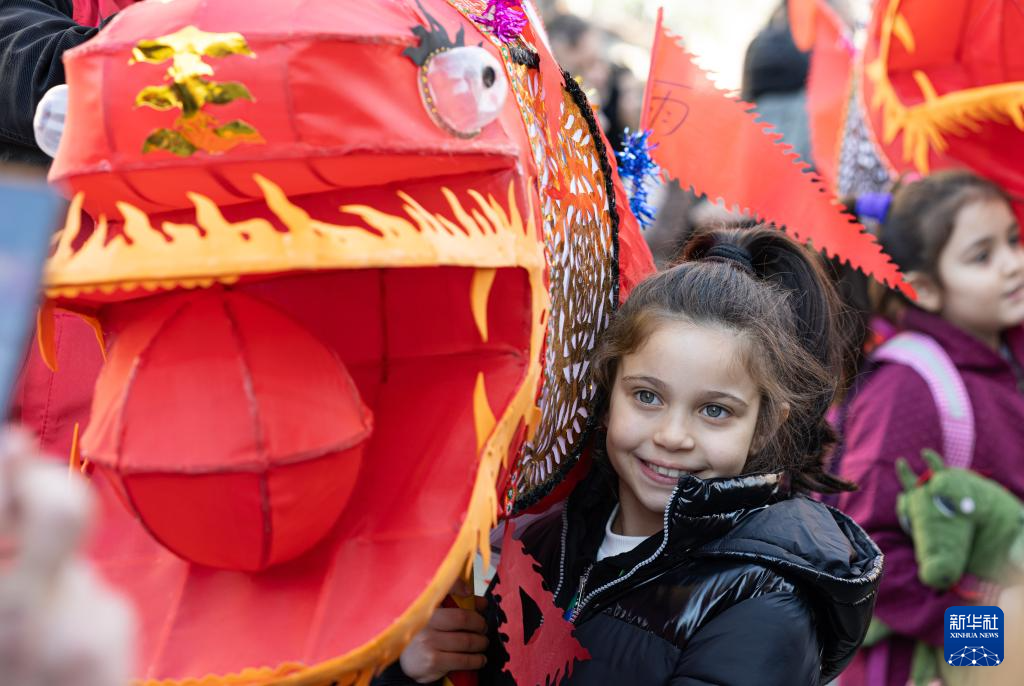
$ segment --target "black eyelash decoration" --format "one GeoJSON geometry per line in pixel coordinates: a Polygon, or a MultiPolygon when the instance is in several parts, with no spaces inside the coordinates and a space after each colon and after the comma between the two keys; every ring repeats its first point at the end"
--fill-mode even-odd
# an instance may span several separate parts
{"type": "Polygon", "coordinates": [[[540,67],[540,59],[538,53],[517,45],[509,45],[509,53],[514,63],[526,66],[529,68],[536,69],[540,67]]]}
{"type": "Polygon", "coordinates": [[[422,26],[416,26],[411,28],[412,33],[420,39],[420,45],[416,47],[407,47],[402,54],[410,59],[421,68],[435,52],[465,46],[464,27],[460,27],[453,43],[449,37],[445,28],[431,15],[425,9],[421,3],[417,1],[421,11],[428,20],[429,28],[422,26]]]}

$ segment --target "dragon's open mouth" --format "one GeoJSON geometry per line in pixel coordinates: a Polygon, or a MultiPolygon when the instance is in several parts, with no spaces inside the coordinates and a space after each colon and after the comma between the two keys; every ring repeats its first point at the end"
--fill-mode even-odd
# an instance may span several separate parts
{"type": "MultiPolygon", "coordinates": [[[[104,227],[78,250],[72,250],[73,230],[63,235],[50,269],[48,295],[58,304],[95,318],[108,332],[111,351],[118,346],[117,330],[138,313],[188,287],[217,284],[278,310],[315,337],[343,363],[373,415],[373,428],[350,501],[330,533],[306,555],[245,577],[245,584],[225,583],[225,575],[241,574],[185,563],[160,546],[110,497],[95,556],[110,581],[134,594],[143,613],[142,658],[154,679],[182,679],[194,674],[187,665],[228,675],[258,663],[277,677],[293,674],[333,676],[373,667],[382,653],[394,655],[423,621],[485,538],[498,509],[494,485],[504,459],[516,444],[534,407],[547,302],[542,245],[534,232],[531,212],[520,218],[507,172],[470,187],[456,179],[442,189],[383,190],[359,203],[341,199],[342,211],[363,221],[336,227],[321,219],[339,208],[338,198],[294,200],[276,195],[266,179],[268,214],[245,217],[243,208],[215,212],[198,197],[191,224],[183,217],[156,222],[125,207],[124,233],[106,237],[104,227]],[[176,638],[196,629],[191,615],[215,609],[218,636],[247,636],[245,645],[226,646],[223,641],[182,641],[193,653],[210,644],[209,654],[185,657],[175,652],[176,638]],[[234,269],[202,272],[207,239],[234,269]],[[254,623],[280,630],[252,633],[254,623]],[[266,594],[264,602],[252,603],[249,593],[266,594]],[[267,241],[280,241],[280,250],[267,250],[267,241]],[[234,241],[235,253],[225,251],[224,240],[234,241]],[[258,252],[246,250],[249,242],[261,242],[258,252]]],[[[293,379],[297,401],[316,403],[316,398],[303,398],[303,378],[293,379]]],[[[156,415],[142,431],[161,432],[162,420],[156,415]]],[[[169,431],[161,439],[173,444],[177,437],[169,431]]],[[[94,419],[105,411],[94,406],[94,419]]]]}

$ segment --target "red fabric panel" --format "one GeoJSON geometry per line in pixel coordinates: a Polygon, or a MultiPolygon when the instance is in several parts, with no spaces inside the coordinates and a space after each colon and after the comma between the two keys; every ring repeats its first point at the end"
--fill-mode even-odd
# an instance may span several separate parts
{"type": "Polygon", "coordinates": [[[156,298],[148,312],[140,303],[122,308],[140,316],[129,325],[121,308],[108,306],[113,327],[120,328],[96,400],[104,431],[88,432],[83,454],[122,478],[131,506],[154,537],[175,553],[201,564],[254,571],[307,551],[332,527],[351,493],[365,441],[371,430],[370,416],[343,364],[319,341],[276,309],[248,296],[216,289],[156,298]]]}
{"type": "MultiPolygon", "coordinates": [[[[229,465],[255,467],[262,459],[262,449],[254,432],[256,419],[253,399],[243,383],[243,367],[235,334],[218,298],[200,297],[187,303],[183,311],[167,319],[148,347],[139,352],[132,377],[120,380],[126,389],[121,405],[123,438],[119,444],[103,445],[93,443],[91,426],[83,445],[83,455],[98,462],[107,462],[115,454],[121,472],[182,471],[196,473],[222,470],[229,465]]],[[[118,342],[109,351],[112,358],[123,355],[118,342]]],[[[103,399],[97,397],[97,409],[103,399]]]]}
{"type": "MultiPolygon", "coordinates": [[[[361,4],[314,0],[297,12],[289,5],[265,4],[258,13],[239,15],[230,4],[193,2],[141,3],[89,42],[88,49],[69,51],[65,62],[71,90],[66,136],[77,144],[65,147],[51,169],[51,178],[86,192],[85,211],[119,218],[116,201],[126,201],[151,214],[191,206],[185,191],[201,192],[222,207],[262,196],[251,177],[256,171],[279,183],[289,197],[328,190],[332,186],[375,186],[411,178],[436,178],[439,168],[452,175],[513,166],[528,149],[516,100],[510,96],[501,115],[472,140],[455,138],[435,125],[424,108],[419,89],[418,66],[401,52],[416,41],[409,28],[419,23],[407,3],[361,4]],[[162,151],[142,154],[143,142],[151,131],[172,126],[178,113],[135,106],[136,95],[145,87],[164,83],[167,64],[130,63],[130,50],[140,36],[156,38],[192,24],[208,32],[240,32],[256,57],[237,55],[206,59],[217,82],[240,82],[248,88],[255,101],[243,99],[203,110],[223,123],[240,118],[260,131],[265,143],[238,146],[225,156],[199,151],[184,159],[162,151]],[[345,72],[345,88],[334,88],[338,64],[360,65],[345,72]]],[[[469,26],[453,9],[435,13],[454,37],[460,26],[469,26]]],[[[482,47],[498,56],[495,47],[484,40],[482,47]]]]}
{"type": "Polygon", "coordinates": [[[371,407],[375,404],[381,379],[381,360],[385,358],[383,337],[385,324],[381,302],[384,290],[383,272],[378,270],[340,270],[329,272],[300,274],[244,284],[237,289],[255,296],[284,312],[320,340],[344,362],[355,383],[364,402],[371,407]],[[323,293],[345,293],[344,316],[337,316],[333,309],[324,307],[323,293]]]}
{"type": "Polygon", "coordinates": [[[75,423],[80,424],[83,429],[88,421],[94,385],[102,363],[102,353],[92,328],[78,316],[63,312],[56,312],[54,340],[59,372],[51,372],[42,359],[35,336],[30,340],[27,358],[13,396],[9,415],[12,421],[22,423],[36,435],[43,452],[65,463],[69,459],[75,423]]]}
{"type": "MultiPolygon", "coordinates": [[[[292,459],[302,455],[314,457],[334,447],[342,447],[367,431],[363,417],[365,410],[342,365],[328,349],[279,311],[244,296],[215,291],[156,299],[156,308],[117,336],[100,387],[96,410],[101,422],[89,431],[82,447],[87,458],[109,463],[120,458],[123,470],[216,470],[232,465],[266,465],[270,459],[292,459]],[[174,437],[174,446],[168,446],[166,433],[151,430],[154,417],[162,417],[162,428],[174,437]],[[193,374],[181,375],[186,366],[193,374]]],[[[106,308],[117,327],[117,307],[106,308]]]]}
{"type": "MultiPolygon", "coordinates": [[[[529,335],[532,315],[531,296],[528,273],[520,269],[501,269],[497,271],[491,290],[487,307],[487,315],[489,336],[488,345],[495,347],[511,346],[524,355],[529,354],[529,335]]],[[[498,406],[492,402],[492,407],[498,406]]]]}
{"type": "Polygon", "coordinates": [[[424,588],[441,562],[457,530],[453,523],[462,522],[477,470],[476,445],[471,399],[478,369],[497,386],[500,372],[517,358],[495,355],[486,357],[463,355],[424,360],[395,361],[376,411],[377,425],[349,511],[360,516],[342,517],[335,534],[340,541],[329,582],[323,588],[323,601],[330,607],[345,607],[345,612],[326,613],[311,630],[310,650],[321,659],[359,645],[350,623],[358,621],[362,635],[371,636],[385,629],[424,588]],[[389,570],[382,579],[378,570],[389,570]]]}
{"type": "MultiPolygon", "coordinates": [[[[157,678],[181,678],[210,673],[237,673],[242,666],[275,666],[301,656],[311,627],[322,612],[341,612],[342,608],[322,605],[318,591],[327,582],[330,560],[330,549],[319,548],[299,564],[282,565],[257,574],[244,574],[177,562],[185,573],[174,588],[175,604],[160,619],[160,631],[147,642],[145,652],[140,653],[140,664],[147,665],[150,676],[157,678]]],[[[177,581],[178,577],[158,567],[156,575],[140,569],[149,583],[162,576],[177,581]]],[[[354,618],[350,631],[359,632],[359,620],[354,618]]],[[[348,594],[356,595],[352,589],[373,590],[369,587],[347,587],[348,594]]],[[[130,580],[128,584],[138,586],[140,581],[130,580]]]]}
{"type": "MultiPolygon", "coordinates": [[[[957,61],[969,6],[975,0],[948,0],[938,3],[927,0],[902,0],[899,4],[899,11],[906,19],[915,38],[913,51],[908,51],[894,35],[891,45],[889,68],[892,72],[953,63],[957,61]]],[[[878,3],[877,13],[884,11],[884,6],[891,3],[878,3]]],[[[983,0],[989,4],[996,4],[991,0],[983,0]]]]}
{"type": "Polygon", "coordinates": [[[228,473],[209,475],[141,474],[123,477],[129,496],[142,521],[152,535],[171,551],[195,562],[221,568],[256,570],[293,558],[310,548],[330,530],[347,503],[359,468],[361,449],[357,447],[325,458],[278,468],[269,473],[228,473]]]}
{"type": "Polygon", "coordinates": [[[89,459],[115,465],[119,448],[123,438],[123,422],[122,405],[123,397],[129,390],[129,383],[139,354],[150,345],[168,317],[172,316],[184,303],[174,298],[153,298],[141,306],[136,302],[113,308],[107,308],[99,315],[105,331],[107,348],[110,352],[97,381],[91,419],[82,437],[82,454],[89,459]],[[132,325],[125,330],[129,321],[132,325]]]}
{"type": "MultiPolygon", "coordinates": [[[[1018,38],[1024,29],[1024,9],[1017,3],[1004,0],[954,0],[938,3],[921,0],[905,0],[898,6],[914,36],[914,51],[908,51],[898,39],[892,38],[887,76],[905,107],[924,102],[925,95],[913,77],[913,70],[922,70],[940,96],[990,85],[1024,80],[1024,50],[1020,50],[1018,38]]],[[[1024,171],[1018,161],[1024,154],[1024,133],[1008,120],[978,122],[962,135],[944,133],[945,151],[928,150],[929,171],[966,167],[1006,188],[1013,195],[1024,195],[1024,171]]],[[[867,121],[885,161],[895,174],[917,171],[914,161],[904,157],[905,133],[901,133],[889,144],[882,143],[883,119],[881,108],[865,107],[867,121]]],[[[860,59],[862,69],[873,63],[879,55],[881,26],[886,2],[874,11],[867,42],[860,59]]],[[[865,78],[861,80],[861,102],[872,103],[874,96],[873,79],[865,78]]]]}
{"type": "Polygon", "coordinates": [[[131,501],[144,525],[161,544],[182,557],[204,564],[242,569],[259,569],[265,544],[264,528],[267,515],[264,511],[260,485],[262,475],[255,473],[219,473],[206,475],[154,474],[132,474],[123,477],[131,501]]]}
{"type": "Polygon", "coordinates": [[[356,478],[361,465],[364,446],[360,444],[351,449],[331,454],[322,458],[297,463],[273,469],[267,477],[266,488],[271,509],[269,515],[269,549],[264,552],[267,556],[263,566],[291,559],[307,550],[328,533],[348,503],[356,483],[356,478]]]}
{"type": "Polygon", "coordinates": [[[370,417],[342,363],[329,349],[281,312],[249,297],[240,295],[229,299],[227,306],[245,373],[244,383],[259,422],[260,451],[268,464],[280,464],[318,456],[330,448],[346,448],[357,441],[362,441],[371,429],[370,417]]]}
{"type": "MultiPolygon", "coordinates": [[[[388,314],[387,330],[389,355],[393,360],[424,355],[439,355],[465,351],[477,347],[480,338],[470,307],[470,285],[474,269],[459,270],[445,270],[449,278],[424,283],[422,270],[392,270],[385,275],[385,310],[388,314]]],[[[517,303],[511,307],[521,310],[523,304],[517,303]]]]}
{"type": "Polygon", "coordinates": [[[816,171],[827,181],[831,191],[836,192],[839,147],[839,138],[843,133],[846,108],[850,95],[854,48],[845,34],[846,29],[838,15],[822,0],[817,0],[815,41],[807,85],[807,105],[811,134],[812,156],[816,171]]]}
{"type": "MultiPolygon", "coordinates": [[[[120,508],[111,511],[129,527],[118,534],[117,551],[110,550],[97,561],[103,573],[141,600],[150,592],[155,598],[140,605],[145,635],[139,664],[149,665],[148,676],[163,678],[236,671],[244,666],[275,664],[291,660],[316,661],[339,655],[388,626],[425,587],[450,547],[468,502],[475,462],[475,440],[470,403],[476,370],[483,370],[490,386],[505,387],[520,374],[513,355],[453,356],[395,364],[375,411],[377,425],[348,514],[343,514],[327,541],[300,558],[256,574],[212,570],[179,561],[139,532],[138,528],[120,508]],[[253,631],[253,626],[274,627],[274,631],[253,631]]],[[[102,528],[114,531],[110,520],[102,528]]]]}

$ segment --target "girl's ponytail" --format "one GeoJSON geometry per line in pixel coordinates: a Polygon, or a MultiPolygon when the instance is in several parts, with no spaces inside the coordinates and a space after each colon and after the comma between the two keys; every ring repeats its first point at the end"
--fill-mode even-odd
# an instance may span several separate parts
{"type": "Polygon", "coordinates": [[[701,235],[689,243],[684,253],[684,260],[699,260],[727,245],[748,255],[753,275],[760,280],[770,283],[787,295],[786,300],[791,308],[798,338],[805,348],[823,365],[830,370],[842,364],[843,346],[837,333],[836,320],[841,311],[838,296],[819,260],[810,252],[778,230],[762,226],[749,229],[724,230],[701,235]]]}
{"type": "Polygon", "coordinates": [[[778,230],[762,226],[749,229],[719,231],[698,236],[686,248],[683,259],[731,261],[742,270],[745,256],[749,261],[751,275],[781,297],[775,299],[776,306],[784,309],[777,318],[800,346],[785,346],[786,337],[774,332],[775,341],[762,349],[773,359],[765,360],[763,376],[778,376],[789,412],[777,411],[778,428],[772,451],[777,457],[755,466],[771,469],[780,456],[793,484],[803,489],[824,492],[854,490],[854,486],[827,473],[827,459],[837,435],[826,418],[852,360],[852,352],[846,335],[848,311],[842,307],[836,290],[819,257],[778,230]]]}

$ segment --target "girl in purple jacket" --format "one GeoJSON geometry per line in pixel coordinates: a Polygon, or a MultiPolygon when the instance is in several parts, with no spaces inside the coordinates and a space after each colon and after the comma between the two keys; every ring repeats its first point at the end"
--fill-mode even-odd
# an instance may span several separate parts
{"type": "Polygon", "coordinates": [[[902,355],[875,354],[846,408],[843,424],[844,449],[838,469],[841,477],[859,484],[859,491],[841,494],[838,506],[858,522],[878,544],[887,558],[875,613],[896,635],[861,653],[842,678],[843,686],[858,684],[905,686],[915,640],[942,645],[944,611],[950,606],[970,604],[972,579],[964,579],[950,591],[939,592],[920,583],[912,541],[897,521],[896,500],[901,488],[893,466],[898,457],[906,457],[918,474],[924,471],[921,449],[930,448],[946,454],[946,461],[988,475],[1024,499],[1024,327],[1024,250],[1020,243],[1020,228],[1005,191],[965,170],[939,173],[898,188],[880,228],[880,242],[919,294],[916,304],[903,300],[884,314],[902,331],[920,334],[903,337],[912,343],[902,355]],[[929,355],[939,373],[928,380],[914,367],[929,355]],[[963,411],[953,419],[947,407],[957,404],[957,387],[963,411]],[[941,398],[943,391],[953,394],[948,403],[941,398]]]}

